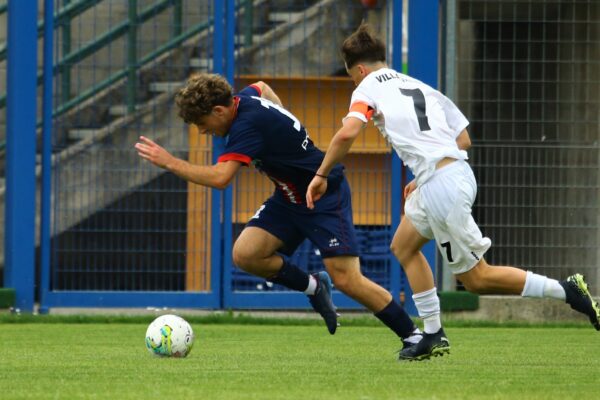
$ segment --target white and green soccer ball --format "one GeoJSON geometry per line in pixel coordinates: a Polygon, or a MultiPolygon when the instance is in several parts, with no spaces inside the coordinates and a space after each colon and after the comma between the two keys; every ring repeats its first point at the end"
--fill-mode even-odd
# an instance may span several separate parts
{"type": "Polygon", "coordinates": [[[194,342],[194,334],[192,328],[188,322],[179,316],[169,314],[160,316],[150,323],[146,332],[145,342],[148,350],[151,354],[162,357],[186,357],[191,350],[194,342]]]}

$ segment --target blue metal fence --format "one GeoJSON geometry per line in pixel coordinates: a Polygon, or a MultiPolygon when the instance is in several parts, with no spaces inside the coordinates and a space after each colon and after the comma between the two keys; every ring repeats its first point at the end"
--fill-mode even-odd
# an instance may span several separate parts
{"type": "Polygon", "coordinates": [[[117,17],[104,20],[97,15],[82,14],[71,25],[71,35],[58,35],[57,48],[78,52],[82,47],[98,49],[72,63],[62,62],[69,74],[59,76],[60,85],[55,90],[55,109],[71,104],[76,96],[72,92],[92,91],[99,83],[101,91],[92,93],[93,103],[82,99],[68,112],[54,122],[53,143],[54,165],[51,171],[52,185],[52,219],[47,228],[51,239],[42,243],[42,250],[49,253],[48,269],[44,271],[41,312],[56,307],[149,307],[186,307],[219,308],[221,304],[221,268],[209,268],[222,263],[222,201],[220,192],[203,189],[191,190],[184,181],[141,162],[133,150],[133,145],[140,134],[152,137],[182,157],[196,157],[199,162],[210,163],[218,153],[219,143],[214,143],[215,151],[188,149],[188,130],[174,115],[172,96],[176,88],[189,72],[187,65],[196,46],[209,51],[216,70],[222,69],[224,64],[221,39],[225,37],[226,23],[221,2],[217,8],[205,3],[202,7],[186,1],[165,2],[158,8],[134,0],[128,3],[104,1],[89,12],[109,15],[122,13],[127,19],[129,35],[116,37],[104,48],[86,40],[90,33],[81,28],[89,17],[109,33],[124,25],[117,17]],[[201,232],[194,232],[203,250],[193,251],[186,227],[191,214],[207,222],[201,232]],[[189,198],[208,200],[211,207],[188,207],[189,198]],[[190,12],[181,17],[179,10],[171,14],[165,5],[180,6],[190,12]],[[189,268],[188,258],[209,267],[201,269],[189,268]],[[161,25],[179,26],[163,36],[161,25]]]}
{"type": "Polygon", "coordinates": [[[17,290],[16,306],[25,310],[31,310],[34,302],[35,212],[35,129],[37,93],[35,77],[37,73],[37,47],[30,43],[36,43],[37,0],[30,0],[19,2],[9,2],[8,7],[8,50],[7,87],[8,96],[7,121],[5,226],[5,284],[17,290]]]}
{"type": "MultiPolygon", "coordinates": [[[[243,175],[234,186],[222,192],[196,187],[140,162],[132,148],[139,133],[155,138],[178,155],[203,163],[215,162],[225,143],[219,140],[196,143],[193,134],[174,115],[172,95],[188,74],[205,69],[223,74],[239,89],[250,80],[261,79],[273,84],[289,109],[301,117],[315,142],[324,148],[340,123],[338,115],[349,102],[352,86],[336,53],[344,35],[353,31],[363,18],[381,21],[379,33],[393,43],[402,43],[402,0],[387,1],[374,10],[366,10],[358,1],[338,15],[336,0],[240,1],[231,0],[210,2],[176,1],[184,18],[174,22],[162,9],[140,21],[137,0],[125,4],[108,0],[86,9],[71,20],[68,35],[64,24],[55,27],[53,9],[67,9],[70,1],[45,0],[44,59],[53,61],[44,65],[44,80],[40,256],[40,301],[42,313],[53,307],[108,307],[299,308],[309,308],[306,297],[240,272],[231,262],[231,246],[243,224],[270,192],[254,175],[243,175]],[[66,54],[93,46],[83,27],[88,17],[110,32],[120,23],[106,16],[123,12],[131,33],[77,59],[66,54]],[[158,38],[163,23],[177,26],[170,38],[158,38]],[[53,75],[59,62],[68,74],[53,75]],[[327,22],[326,18],[340,18],[339,27],[327,22]]],[[[356,153],[348,157],[348,170],[354,193],[355,217],[361,251],[361,263],[364,274],[405,300],[408,310],[414,313],[409,289],[398,264],[389,251],[389,243],[401,216],[402,165],[379,136],[367,132],[356,153]]],[[[33,244],[33,233],[28,229],[25,240],[7,228],[6,265],[7,283],[16,287],[20,307],[29,311],[33,305],[33,261],[22,257],[33,244]]],[[[413,64],[418,77],[435,85],[437,62],[435,44],[409,57],[409,69],[413,64]]],[[[293,257],[297,263],[312,272],[323,268],[319,255],[309,242],[303,243],[293,257]]],[[[30,81],[30,90],[9,93],[7,108],[14,111],[18,94],[35,98],[36,68],[12,82],[30,81]]],[[[28,191],[27,200],[6,210],[13,220],[32,218],[36,206],[21,207],[35,197],[28,191]]],[[[430,0],[410,5],[415,17],[438,7],[438,1],[430,0]]],[[[32,164],[7,177],[11,181],[33,178],[32,164]]],[[[337,292],[333,295],[340,308],[360,308],[357,303],[337,292]]],[[[402,69],[401,45],[395,47],[390,59],[393,67],[402,69]]],[[[10,2],[11,20],[24,11],[22,2],[10,2]]],[[[28,141],[35,137],[35,118],[29,118],[27,127],[19,132],[30,132],[28,141]]],[[[9,63],[25,59],[11,53],[16,46],[9,43],[9,63]]],[[[9,146],[16,136],[16,126],[9,129],[9,146]]],[[[430,247],[426,254],[433,266],[435,249],[430,247]]],[[[37,39],[35,26],[29,41],[34,49],[37,39]]],[[[423,38],[410,45],[418,48],[423,38]]],[[[422,23],[410,28],[426,29],[422,23]]],[[[37,15],[28,15],[35,25],[37,15]]],[[[33,221],[24,228],[33,230],[33,221]]]]}

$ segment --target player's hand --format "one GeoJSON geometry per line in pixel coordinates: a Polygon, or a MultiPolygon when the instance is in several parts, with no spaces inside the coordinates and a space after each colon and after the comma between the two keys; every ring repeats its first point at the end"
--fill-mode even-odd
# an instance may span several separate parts
{"type": "Polygon", "coordinates": [[[404,199],[408,198],[408,197],[416,188],[416,183],[414,179],[406,185],[404,189],[404,199]]]}
{"type": "Polygon", "coordinates": [[[327,179],[319,176],[315,176],[309,185],[307,189],[306,198],[306,204],[308,209],[314,209],[314,202],[318,201],[327,190],[327,179]]]}
{"type": "Polygon", "coordinates": [[[140,135],[139,142],[135,144],[135,148],[137,151],[140,157],[149,161],[155,165],[161,168],[165,168],[176,158],[169,153],[169,152],[149,138],[140,135]]]}

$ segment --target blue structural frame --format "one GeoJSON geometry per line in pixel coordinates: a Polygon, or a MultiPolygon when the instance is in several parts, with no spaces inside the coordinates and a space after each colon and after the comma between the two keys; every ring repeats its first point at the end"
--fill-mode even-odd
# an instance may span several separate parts
{"type": "Polygon", "coordinates": [[[36,185],[35,170],[36,135],[37,81],[37,0],[9,1],[8,9],[7,112],[5,230],[5,285],[16,290],[16,307],[24,311],[32,311],[34,306],[36,185]]]}
{"type": "MultiPolygon", "coordinates": [[[[211,292],[132,292],[106,291],[52,291],[51,238],[51,189],[53,35],[54,0],[44,0],[44,68],[41,209],[41,271],[40,312],[46,312],[53,307],[154,307],[265,309],[283,308],[294,309],[306,309],[310,307],[306,297],[296,292],[256,292],[232,291],[232,189],[211,191],[211,292]]],[[[35,241],[35,158],[37,46],[37,0],[9,1],[8,53],[7,152],[6,232],[5,284],[17,290],[17,306],[24,311],[32,311],[34,302],[35,241]]],[[[439,0],[423,0],[411,3],[409,15],[409,49],[408,68],[412,75],[435,87],[438,83],[438,33],[432,34],[430,27],[438,24],[439,0]]],[[[233,82],[234,74],[235,0],[213,1],[214,22],[213,41],[213,70],[233,82]]],[[[402,0],[394,0],[388,3],[394,18],[391,28],[392,40],[395,45],[391,60],[392,67],[402,70],[402,0]]],[[[390,290],[397,300],[402,292],[405,296],[405,307],[410,314],[416,314],[409,286],[397,261],[391,254],[390,290]]],[[[391,195],[393,199],[402,199],[403,170],[400,159],[394,154],[392,158],[392,180],[391,195]]],[[[341,308],[362,308],[362,306],[336,290],[333,301],[341,308]]],[[[392,201],[392,229],[400,224],[402,205],[401,201],[392,201]]],[[[431,242],[422,250],[431,265],[435,269],[436,246],[431,242]]],[[[215,138],[213,144],[213,162],[224,149],[224,139],[215,138]]]]}
{"type": "Polygon", "coordinates": [[[42,157],[42,171],[40,221],[40,264],[41,276],[40,305],[39,312],[45,315],[49,311],[46,305],[46,299],[50,285],[51,234],[50,230],[51,218],[51,167],[52,145],[52,98],[53,84],[52,80],[53,72],[53,53],[54,37],[53,33],[54,25],[53,20],[54,0],[44,0],[44,20],[43,75],[43,92],[42,157]]]}
{"type": "MultiPolygon", "coordinates": [[[[231,283],[231,270],[233,266],[230,259],[226,259],[224,267],[224,308],[253,309],[286,308],[290,309],[309,308],[310,306],[306,297],[295,292],[273,292],[233,291],[231,283]]],[[[405,292],[405,309],[411,314],[416,315],[416,309],[412,300],[410,288],[407,283],[403,284],[406,280],[401,279],[401,268],[399,262],[390,254],[391,265],[390,272],[390,290],[394,299],[399,299],[401,291],[405,292]]],[[[391,4],[394,20],[392,26],[392,37],[393,43],[399,43],[392,55],[392,67],[402,70],[402,0],[394,0],[391,4]]],[[[392,199],[402,199],[402,172],[403,168],[401,160],[394,153],[392,161],[392,186],[391,193],[392,199]]],[[[334,289],[333,300],[337,307],[353,309],[363,309],[362,305],[340,292],[334,289]]],[[[399,226],[402,203],[398,201],[392,201],[392,228],[399,226]]],[[[225,202],[226,215],[232,215],[231,204],[225,202]]],[[[233,47],[227,58],[233,60],[233,47]]],[[[233,76],[228,76],[229,81],[233,81],[233,76]]],[[[225,226],[231,226],[230,219],[225,226]]],[[[226,240],[232,236],[226,234],[226,240]]]]}
{"type": "MultiPolygon", "coordinates": [[[[439,54],[439,39],[437,30],[432,32],[431,26],[439,26],[440,0],[420,0],[411,3],[409,8],[408,23],[408,73],[412,76],[426,83],[434,88],[438,88],[439,54]]],[[[423,247],[422,251],[432,269],[434,277],[436,276],[436,257],[437,249],[434,241],[430,241],[423,247]]],[[[411,293],[409,285],[406,285],[407,290],[405,295],[411,293]]],[[[408,181],[414,178],[408,170],[408,181]]]]}
{"type": "Polygon", "coordinates": [[[440,0],[419,0],[421,1],[411,2],[409,9],[408,60],[408,69],[410,75],[426,83],[435,88],[438,87],[438,65],[439,39],[437,31],[432,32],[430,27],[439,25],[440,0]]]}
{"type": "MultiPolygon", "coordinates": [[[[393,232],[399,225],[401,221],[401,214],[403,203],[403,178],[402,173],[406,170],[403,166],[401,160],[396,153],[392,150],[391,197],[391,209],[392,213],[391,222],[391,227],[393,232]]],[[[402,55],[402,47],[403,39],[402,35],[403,19],[403,0],[394,0],[392,3],[392,14],[393,18],[392,29],[392,42],[394,45],[391,57],[391,67],[398,71],[402,71],[403,64],[402,55]]],[[[400,264],[394,256],[391,256],[391,279],[394,284],[392,294],[395,299],[399,299],[401,290],[404,294],[404,307],[407,312],[412,315],[416,315],[417,311],[412,298],[412,291],[400,264]]]]}
{"type": "MultiPolygon", "coordinates": [[[[221,271],[222,279],[221,285],[223,290],[220,302],[221,308],[233,308],[230,304],[232,288],[231,283],[231,267],[233,263],[231,251],[233,243],[232,209],[233,207],[233,191],[231,185],[223,191],[223,221],[224,229],[223,233],[224,257],[223,267],[220,267],[221,271]]],[[[225,40],[221,42],[225,50],[222,61],[219,65],[215,64],[215,72],[221,72],[233,86],[235,57],[234,58],[235,45],[234,41],[235,35],[235,7],[234,0],[226,0],[225,4],[226,10],[226,20],[224,24],[226,33],[225,40]]]]}
{"type": "MultiPolygon", "coordinates": [[[[191,308],[218,308],[218,290],[216,293],[212,292],[203,293],[199,292],[159,292],[155,291],[151,292],[99,291],[48,291],[43,305],[47,311],[54,307],[155,307],[159,308],[164,307],[191,308]]],[[[211,285],[214,283],[211,276],[211,285]]]]}
{"type": "MultiPolygon", "coordinates": [[[[53,307],[148,307],[213,308],[222,308],[222,269],[218,267],[211,268],[211,292],[170,292],[142,291],[138,292],[104,291],[55,291],[51,290],[50,263],[50,253],[45,254],[42,247],[42,263],[45,269],[42,273],[40,312],[47,312],[53,307]]],[[[221,191],[212,189],[211,230],[212,239],[211,258],[211,266],[221,266],[224,242],[223,237],[223,225],[221,221],[222,201],[221,191]]],[[[223,55],[222,46],[225,29],[224,14],[226,5],[220,1],[214,1],[214,43],[213,62],[217,71],[222,71],[223,55]]],[[[50,219],[43,216],[42,237],[46,242],[42,246],[50,246],[50,219]]],[[[50,125],[51,117],[52,104],[49,99],[44,100],[44,123],[50,125]]],[[[43,193],[43,210],[50,210],[51,191],[48,187],[43,193]]],[[[213,155],[215,160],[224,147],[224,143],[221,139],[215,141],[213,155]]],[[[50,161],[44,163],[44,181],[49,182],[51,171],[50,161]]],[[[33,305],[33,276],[28,283],[33,305]]],[[[34,12],[33,18],[29,17],[34,23],[34,28],[31,32],[36,32],[37,16],[34,12]]],[[[52,81],[50,77],[45,82],[45,87],[52,88],[52,81]]],[[[51,13],[45,13],[46,21],[50,21],[53,17],[51,13]]],[[[52,30],[47,25],[45,34],[52,36],[52,30]]],[[[45,135],[51,136],[51,127],[44,130],[45,135]]],[[[35,128],[35,114],[29,118],[35,128]]],[[[45,147],[49,142],[50,138],[44,137],[45,147]]],[[[37,36],[31,42],[37,44],[37,36]]],[[[22,46],[34,49],[37,46],[22,46]]],[[[33,247],[29,254],[34,255],[33,247]]],[[[35,146],[32,153],[35,158],[35,146]]],[[[36,70],[34,62],[34,78],[36,70]]],[[[34,85],[36,79],[31,79],[34,85]]],[[[35,226],[32,220],[31,227],[35,226]]],[[[51,77],[49,72],[46,76],[51,77]]]]}

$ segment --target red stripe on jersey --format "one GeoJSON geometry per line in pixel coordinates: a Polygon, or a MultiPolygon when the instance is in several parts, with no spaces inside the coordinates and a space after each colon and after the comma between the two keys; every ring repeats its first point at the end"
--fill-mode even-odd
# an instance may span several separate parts
{"type": "Polygon", "coordinates": [[[372,118],[374,111],[374,109],[367,104],[363,102],[354,102],[350,107],[350,112],[358,112],[364,115],[368,121],[372,118]]]}
{"type": "Polygon", "coordinates": [[[290,202],[294,204],[303,204],[303,197],[298,191],[294,184],[282,181],[269,175],[269,177],[276,185],[281,191],[284,195],[286,199],[290,202]]]}
{"type": "Polygon", "coordinates": [[[233,98],[234,104],[233,117],[234,119],[237,115],[237,112],[240,100],[241,99],[237,96],[234,96],[234,100],[233,98]]]}
{"type": "Polygon", "coordinates": [[[248,85],[253,88],[258,92],[258,96],[261,97],[262,97],[262,91],[260,87],[259,86],[255,84],[250,84],[252,85],[248,85]]]}
{"type": "Polygon", "coordinates": [[[248,165],[252,162],[251,158],[246,155],[238,153],[227,153],[218,157],[218,158],[217,162],[234,161],[238,161],[246,165],[248,165]]]}

